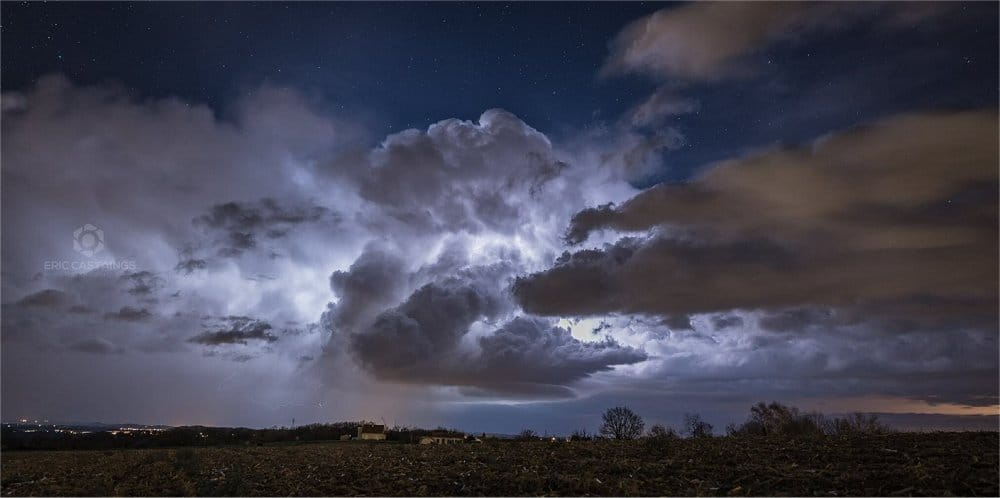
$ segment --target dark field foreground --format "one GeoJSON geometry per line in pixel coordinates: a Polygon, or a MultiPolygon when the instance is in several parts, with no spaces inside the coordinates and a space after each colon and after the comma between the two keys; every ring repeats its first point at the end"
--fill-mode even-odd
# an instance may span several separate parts
{"type": "Polygon", "coordinates": [[[788,495],[815,496],[874,495],[998,495],[998,433],[898,434],[882,436],[805,439],[729,438],[620,442],[503,442],[441,446],[425,446],[388,443],[325,443],[256,447],[230,447],[100,451],[5,452],[2,456],[2,495],[540,495],[788,495]]]}

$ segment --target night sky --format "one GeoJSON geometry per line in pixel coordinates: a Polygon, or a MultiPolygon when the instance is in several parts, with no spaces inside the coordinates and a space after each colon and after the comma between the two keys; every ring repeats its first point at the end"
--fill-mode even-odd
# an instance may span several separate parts
{"type": "Polygon", "coordinates": [[[996,427],[998,410],[997,203],[998,8],[996,3],[243,3],[4,3],[0,5],[2,110],[2,417],[78,421],[264,426],[357,419],[492,432],[594,430],[604,407],[627,404],[651,422],[677,426],[684,412],[699,412],[718,427],[741,420],[752,402],[773,399],[829,413],[876,411],[901,427],[996,427]]]}

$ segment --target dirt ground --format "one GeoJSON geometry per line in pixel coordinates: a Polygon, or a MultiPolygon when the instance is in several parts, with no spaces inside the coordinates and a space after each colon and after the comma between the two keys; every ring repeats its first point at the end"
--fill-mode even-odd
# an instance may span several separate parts
{"type": "Polygon", "coordinates": [[[268,446],[99,451],[8,452],[2,454],[0,485],[3,495],[583,495],[785,495],[814,496],[889,495],[946,495],[997,496],[999,479],[998,433],[902,433],[861,438],[829,437],[811,439],[729,438],[618,442],[504,442],[434,446],[375,443],[334,442],[268,446]]]}

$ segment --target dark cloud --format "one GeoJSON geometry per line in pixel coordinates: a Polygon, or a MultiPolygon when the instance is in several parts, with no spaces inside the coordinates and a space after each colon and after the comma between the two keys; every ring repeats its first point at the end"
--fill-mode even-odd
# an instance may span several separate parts
{"type": "Polygon", "coordinates": [[[671,329],[676,330],[693,330],[693,328],[689,316],[684,314],[678,314],[665,317],[662,323],[671,329]]]}
{"type": "Polygon", "coordinates": [[[261,341],[269,343],[278,341],[278,336],[271,333],[272,327],[270,323],[261,320],[243,316],[232,316],[223,318],[224,328],[219,328],[207,331],[189,339],[189,342],[210,346],[231,345],[235,344],[246,345],[251,341],[261,341]]]}
{"type": "Polygon", "coordinates": [[[566,384],[596,372],[610,370],[612,366],[637,363],[646,359],[647,355],[643,351],[621,345],[610,338],[597,342],[582,342],[572,337],[569,330],[551,325],[547,320],[528,317],[517,317],[506,323],[493,333],[478,339],[481,353],[477,362],[479,376],[490,380],[497,385],[507,383],[566,384]]]}
{"type": "Polygon", "coordinates": [[[740,327],[744,326],[744,321],[742,317],[735,315],[714,315],[711,320],[713,326],[715,330],[720,330],[729,328],[740,327]]]}
{"type": "Polygon", "coordinates": [[[105,313],[103,316],[105,320],[110,320],[130,322],[143,322],[148,321],[154,316],[151,312],[145,308],[137,308],[129,306],[124,306],[117,311],[105,313]]]}
{"type": "Polygon", "coordinates": [[[475,321],[495,318],[506,305],[496,282],[487,279],[491,269],[485,268],[478,275],[467,271],[467,278],[452,277],[421,287],[399,306],[380,314],[366,332],[351,336],[351,345],[361,363],[380,378],[399,380],[416,379],[427,376],[430,371],[440,372],[445,361],[453,359],[461,340],[475,321]]]}
{"type": "Polygon", "coordinates": [[[665,314],[727,311],[733,309],[785,309],[818,306],[850,309],[861,305],[874,316],[907,307],[903,303],[923,299],[951,305],[930,307],[937,313],[964,313],[979,306],[977,316],[996,316],[997,242],[996,238],[997,134],[996,114],[983,111],[950,114],[904,115],[874,125],[824,137],[807,146],[764,151],[711,166],[690,184],[656,186],[621,205],[584,210],[575,217],[567,239],[580,243],[597,229],[650,233],[645,237],[623,239],[599,249],[590,249],[563,255],[551,269],[518,280],[514,292],[528,311],[546,314],[590,314],[620,312],[665,314]]]}
{"type": "Polygon", "coordinates": [[[860,302],[852,306],[835,308],[825,307],[802,307],[771,311],[762,316],[757,322],[763,330],[775,332],[809,332],[824,328],[840,328],[868,324],[875,331],[888,334],[906,333],[916,331],[960,330],[964,329],[985,330],[995,329],[998,324],[998,305],[994,300],[982,297],[944,297],[928,294],[916,294],[903,298],[860,302]]]}
{"type": "Polygon", "coordinates": [[[121,279],[129,284],[129,288],[127,292],[132,295],[140,297],[147,297],[153,294],[165,285],[164,279],[148,271],[138,271],[124,274],[121,279]]]}
{"type": "Polygon", "coordinates": [[[76,299],[72,294],[54,289],[47,289],[31,294],[17,301],[18,305],[26,307],[53,308],[59,308],[69,306],[76,303],[76,299]]]}
{"type": "Polygon", "coordinates": [[[333,214],[329,209],[319,206],[282,206],[275,199],[265,198],[253,203],[246,203],[230,202],[213,206],[208,213],[196,219],[194,224],[210,228],[229,231],[250,232],[276,227],[282,227],[318,221],[333,214]]]}
{"type": "Polygon", "coordinates": [[[787,286],[768,289],[747,284],[746,275],[750,273],[782,280],[796,274],[801,268],[795,257],[782,247],[764,240],[749,240],[716,245],[690,240],[625,238],[602,248],[563,254],[550,270],[517,279],[513,291],[528,312],[552,315],[592,315],[615,312],[669,314],[699,313],[758,306],[770,300],[777,302],[800,299],[799,290],[787,286]]]}
{"type": "Polygon", "coordinates": [[[484,395],[502,393],[535,396],[565,396],[569,392],[565,385],[596,372],[610,370],[613,365],[634,363],[647,359],[644,352],[620,345],[611,339],[594,343],[579,342],[568,331],[539,318],[515,317],[491,333],[478,336],[472,344],[468,340],[473,323],[487,324],[511,310],[502,277],[511,271],[503,264],[484,267],[471,267],[458,271],[457,276],[447,277],[422,286],[397,307],[381,313],[367,329],[350,337],[350,347],[363,366],[379,378],[398,382],[455,385],[469,389],[468,395],[484,395]]]}
{"type": "Polygon", "coordinates": [[[231,232],[228,236],[228,241],[229,247],[220,250],[227,250],[234,251],[238,253],[256,247],[255,235],[251,232],[231,232]]]}
{"type": "MultiPolygon", "coordinates": [[[[255,202],[229,202],[212,206],[207,213],[192,220],[195,226],[210,234],[222,234],[215,238],[214,243],[217,247],[216,255],[224,258],[235,257],[258,246],[258,234],[271,239],[279,239],[286,236],[296,225],[339,219],[330,209],[320,206],[282,205],[272,198],[264,198],[255,202]]],[[[196,269],[202,269],[201,260],[190,258],[179,261],[177,268],[189,273],[196,269]]]]}
{"type": "Polygon", "coordinates": [[[189,259],[184,259],[178,262],[174,269],[176,272],[188,275],[198,270],[202,270],[206,268],[208,263],[206,259],[187,258],[189,259]]]}
{"type": "Polygon", "coordinates": [[[337,304],[324,317],[328,329],[335,331],[344,329],[353,330],[365,324],[381,311],[397,303],[402,299],[406,277],[405,272],[405,264],[401,257],[388,249],[371,243],[346,271],[335,271],[330,278],[330,287],[339,298],[337,304]]]}
{"type": "Polygon", "coordinates": [[[595,327],[591,331],[592,334],[597,335],[601,334],[604,331],[609,330],[613,327],[610,323],[602,321],[595,327]]]}
{"type": "Polygon", "coordinates": [[[900,400],[917,400],[931,404],[960,404],[981,407],[997,403],[998,374],[995,359],[997,340],[995,330],[929,330],[895,333],[889,337],[873,328],[832,328],[811,325],[806,331],[768,332],[748,327],[737,333],[714,334],[712,342],[703,342],[696,338],[671,336],[652,352],[664,360],[652,366],[653,371],[632,385],[676,394],[689,393],[716,400],[737,398],[752,401],[755,397],[824,399],[878,397],[896,399],[885,406],[901,406],[900,400]]]}

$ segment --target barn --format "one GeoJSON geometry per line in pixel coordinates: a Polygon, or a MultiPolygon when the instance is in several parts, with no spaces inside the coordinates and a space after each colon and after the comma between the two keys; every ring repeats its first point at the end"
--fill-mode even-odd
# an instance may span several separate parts
{"type": "Polygon", "coordinates": [[[421,444],[455,444],[465,442],[465,435],[459,432],[445,431],[434,431],[422,437],[419,442],[421,444]]]}

